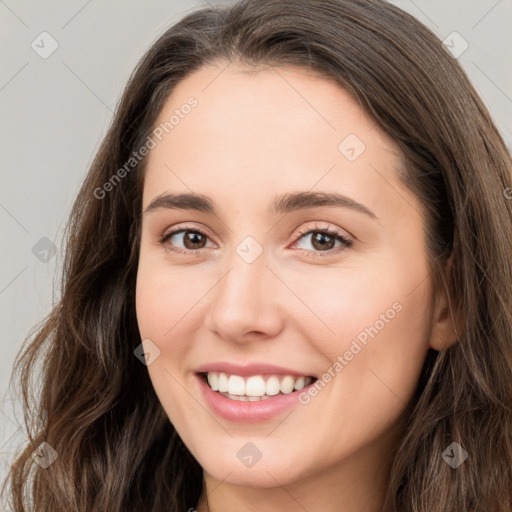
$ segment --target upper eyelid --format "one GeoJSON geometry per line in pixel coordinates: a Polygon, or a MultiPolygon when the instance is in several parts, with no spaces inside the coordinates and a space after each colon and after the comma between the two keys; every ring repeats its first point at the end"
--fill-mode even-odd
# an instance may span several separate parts
{"type": "Polygon", "coordinates": [[[323,231],[331,231],[336,232],[338,236],[342,236],[344,238],[349,239],[352,241],[355,237],[349,233],[345,230],[337,227],[334,228],[327,225],[319,225],[318,223],[312,226],[305,228],[299,230],[298,235],[304,235],[309,234],[316,231],[322,232],[323,231]]]}
{"type": "Polygon", "coordinates": [[[160,238],[164,238],[168,236],[172,235],[185,231],[194,231],[199,232],[211,239],[212,238],[205,228],[194,226],[189,226],[185,225],[185,226],[178,225],[178,226],[168,230],[169,231],[164,231],[164,232],[160,237],[160,238]]]}

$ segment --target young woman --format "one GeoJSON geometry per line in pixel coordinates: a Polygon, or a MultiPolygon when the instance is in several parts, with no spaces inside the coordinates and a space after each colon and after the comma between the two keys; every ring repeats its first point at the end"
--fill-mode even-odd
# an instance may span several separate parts
{"type": "Polygon", "coordinates": [[[14,512],[241,511],[478,511],[509,512],[512,508],[512,160],[489,114],[459,65],[433,34],[411,16],[380,0],[247,0],[228,7],[197,10],[169,29],[144,56],[129,82],[109,130],[76,199],[67,233],[67,253],[60,301],[17,361],[25,402],[29,442],[13,462],[7,489],[14,512]],[[42,378],[33,406],[31,383],[42,378]]]}

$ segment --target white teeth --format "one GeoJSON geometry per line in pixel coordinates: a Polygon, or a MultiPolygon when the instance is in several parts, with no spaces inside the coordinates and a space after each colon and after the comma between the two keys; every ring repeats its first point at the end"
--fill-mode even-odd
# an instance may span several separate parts
{"type": "Polygon", "coordinates": [[[309,377],[296,377],[289,375],[280,377],[273,375],[266,379],[261,375],[257,375],[246,378],[236,375],[231,375],[221,372],[209,372],[207,375],[207,380],[212,390],[216,391],[232,399],[238,399],[246,401],[255,401],[272,397],[278,394],[290,394],[295,390],[299,390],[310,384],[313,380],[309,377]]]}
{"type": "Polygon", "coordinates": [[[219,380],[218,375],[212,372],[207,375],[208,384],[210,385],[210,386],[212,390],[217,391],[219,388],[219,380]]]}
{"type": "Polygon", "coordinates": [[[271,396],[276,395],[280,392],[280,385],[279,380],[276,376],[273,376],[269,377],[266,383],[266,394],[271,396]]]}
{"type": "Polygon", "coordinates": [[[264,395],[266,391],[266,385],[262,377],[257,376],[253,376],[248,378],[245,387],[245,393],[238,393],[240,394],[244,394],[251,397],[259,397],[264,395]]]}
{"type": "Polygon", "coordinates": [[[230,375],[228,383],[228,392],[233,395],[245,395],[245,384],[244,379],[240,376],[234,375],[230,375]]]}
{"type": "Polygon", "coordinates": [[[291,376],[288,376],[284,377],[280,384],[280,389],[283,394],[288,394],[292,392],[294,388],[295,379],[291,376]]]}
{"type": "Polygon", "coordinates": [[[304,377],[300,377],[295,381],[294,388],[296,390],[300,390],[304,388],[306,384],[306,378],[304,377]]]}
{"type": "Polygon", "coordinates": [[[227,392],[228,390],[228,377],[225,373],[221,373],[217,374],[216,372],[212,372],[216,379],[217,377],[218,379],[218,390],[221,392],[227,392]]]}

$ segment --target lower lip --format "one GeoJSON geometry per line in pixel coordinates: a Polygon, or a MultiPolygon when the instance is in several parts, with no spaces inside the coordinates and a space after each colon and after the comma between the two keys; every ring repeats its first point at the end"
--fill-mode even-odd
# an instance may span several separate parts
{"type": "Polygon", "coordinates": [[[244,422],[259,422],[271,419],[277,416],[295,405],[299,404],[298,397],[301,392],[307,391],[309,387],[313,385],[315,381],[301,390],[295,391],[289,394],[280,394],[268,399],[257,401],[243,401],[230,399],[211,389],[204,379],[202,375],[196,374],[200,388],[205,400],[212,411],[217,415],[229,421],[241,423],[244,422]]]}

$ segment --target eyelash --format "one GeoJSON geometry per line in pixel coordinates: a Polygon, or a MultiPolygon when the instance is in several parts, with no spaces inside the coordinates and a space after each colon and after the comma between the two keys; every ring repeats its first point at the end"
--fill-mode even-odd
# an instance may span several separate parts
{"type": "Polygon", "coordinates": [[[313,253],[315,257],[321,257],[330,256],[352,246],[352,241],[336,230],[328,227],[321,227],[317,225],[314,227],[300,230],[293,244],[294,245],[300,241],[305,236],[314,233],[321,233],[341,242],[342,246],[335,248],[325,251],[319,251],[304,249],[298,249],[300,250],[313,253]]]}
{"type": "MultiPolygon", "coordinates": [[[[312,228],[301,230],[293,243],[294,246],[303,236],[313,233],[320,233],[331,237],[341,242],[342,246],[324,251],[317,251],[305,249],[297,249],[299,250],[314,254],[314,257],[321,257],[330,256],[339,252],[340,251],[351,247],[353,242],[339,232],[328,227],[322,227],[316,226],[312,228]]],[[[208,238],[206,234],[197,228],[185,226],[164,234],[159,237],[159,243],[166,245],[168,241],[173,235],[184,232],[192,232],[197,233],[208,238]]],[[[173,252],[184,254],[188,254],[198,252],[198,250],[186,250],[179,248],[171,247],[169,243],[167,249],[173,252]]]]}

